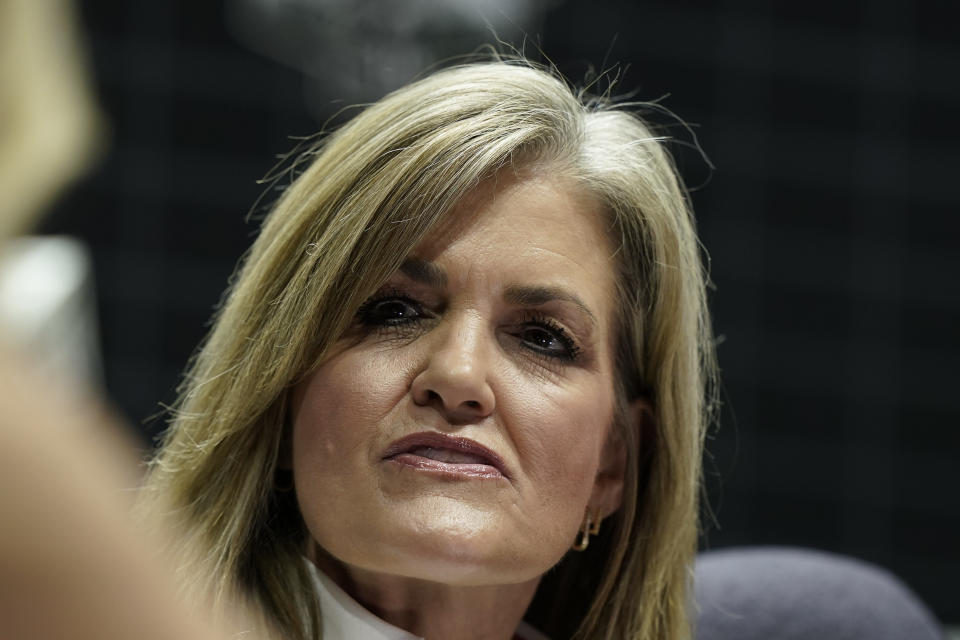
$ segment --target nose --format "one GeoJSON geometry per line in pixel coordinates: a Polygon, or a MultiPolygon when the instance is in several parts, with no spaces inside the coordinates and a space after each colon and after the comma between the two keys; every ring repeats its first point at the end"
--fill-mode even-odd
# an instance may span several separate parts
{"type": "Polygon", "coordinates": [[[491,348],[482,319],[465,317],[452,320],[444,326],[436,328],[435,339],[426,343],[427,352],[421,369],[412,381],[411,390],[415,404],[422,406],[431,406],[442,413],[449,422],[456,424],[475,422],[491,414],[495,406],[495,396],[489,381],[491,348]]]}

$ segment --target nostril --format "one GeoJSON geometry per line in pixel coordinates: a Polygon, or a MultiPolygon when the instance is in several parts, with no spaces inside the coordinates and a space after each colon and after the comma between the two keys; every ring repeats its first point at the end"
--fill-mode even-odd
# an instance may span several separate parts
{"type": "Polygon", "coordinates": [[[465,402],[466,406],[467,406],[472,409],[479,409],[481,404],[477,401],[471,400],[465,402]]]}

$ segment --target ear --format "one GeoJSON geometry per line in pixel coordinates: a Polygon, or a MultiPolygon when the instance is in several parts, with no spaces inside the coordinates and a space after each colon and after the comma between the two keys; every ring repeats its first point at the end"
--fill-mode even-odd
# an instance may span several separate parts
{"type": "Polygon", "coordinates": [[[592,511],[599,511],[602,518],[606,518],[617,510],[622,502],[628,456],[627,446],[632,446],[637,449],[632,457],[637,465],[643,457],[641,449],[648,441],[646,437],[647,425],[652,424],[653,411],[651,403],[645,398],[641,397],[629,402],[622,417],[623,425],[612,425],[601,455],[600,463],[588,507],[592,511]],[[633,438],[624,438],[623,429],[633,433],[633,438]]]}

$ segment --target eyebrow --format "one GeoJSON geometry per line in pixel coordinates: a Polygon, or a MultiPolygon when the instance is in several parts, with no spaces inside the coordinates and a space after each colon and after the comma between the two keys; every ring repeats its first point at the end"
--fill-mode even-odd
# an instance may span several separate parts
{"type": "Polygon", "coordinates": [[[447,285],[447,274],[442,268],[431,262],[416,258],[407,258],[400,267],[400,271],[410,278],[415,281],[433,288],[444,289],[447,285]]]}
{"type": "MultiPolygon", "coordinates": [[[[504,292],[504,299],[507,303],[518,306],[540,306],[555,301],[560,301],[572,304],[580,310],[594,325],[598,324],[596,317],[579,297],[563,288],[556,286],[543,286],[509,285],[504,292]]],[[[445,270],[441,267],[432,262],[417,258],[408,258],[400,265],[400,271],[412,280],[431,287],[441,289],[446,288],[448,280],[445,270]]]]}
{"type": "Polygon", "coordinates": [[[548,286],[538,286],[510,285],[504,292],[504,300],[511,304],[521,306],[539,306],[554,301],[561,301],[571,303],[584,313],[593,324],[598,324],[595,316],[580,298],[574,294],[560,287],[548,286]]]}

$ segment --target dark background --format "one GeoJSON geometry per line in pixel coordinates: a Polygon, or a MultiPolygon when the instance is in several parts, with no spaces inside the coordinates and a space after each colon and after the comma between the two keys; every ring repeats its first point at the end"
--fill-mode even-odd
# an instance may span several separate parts
{"type": "MultiPolygon", "coordinates": [[[[706,527],[705,548],[750,544],[805,545],[849,554],[887,566],[913,587],[945,623],[960,623],[960,501],[958,497],[960,313],[957,205],[960,39],[944,3],[895,1],[777,3],[758,0],[633,2],[556,0],[531,4],[520,17],[496,13],[490,24],[502,38],[518,43],[521,28],[575,82],[588,77],[590,65],[630,63],[618,89],[663,104],[690,122],[715,171],[691,148],[692,134],[674,126],[680,165],[691,187],[704,243],[712,258],[713,304],[726,399],[722,422],[708,440],[708,488],[717,523],[706,527]]],[[[396,3],[331,0],[264,2],[287,11],[269,14],[254,1],[88,0],[80,2],[100,100],[113,129],[108,154],[90,177],[65,194],[42,231],[79,235],[93,247],[107,392],[147,443],[164,424],[144,421],[172,399],[179,372],[200,338],[236,260],[258,229],[244,218],[263,189],[256,182],[293,143],[287,136],[313,134],[342,104],[375,99],[443,57],[471,51],[494,37],[468,15],[436,11],[442,0],[396,3]]]]}

